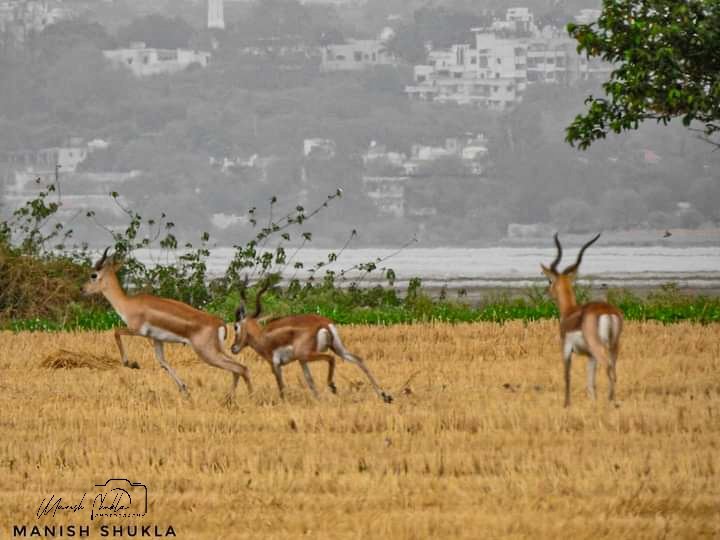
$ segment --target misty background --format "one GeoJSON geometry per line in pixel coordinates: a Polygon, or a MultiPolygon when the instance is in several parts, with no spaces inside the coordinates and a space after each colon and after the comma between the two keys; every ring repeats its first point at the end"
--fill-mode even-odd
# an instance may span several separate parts
{"type": "Polygon", "coordinates": [[[564,130],[590,93],[597,94],[611,67],[579,58],[563,27],[568,22],[594,16],[600,2],[589,0],[504,2],[383,0],[319,1],[96,0],[36,1],[0,1],[0,211],[7,215],[38,191],[41,183],[60,181],[63,217],[75,231],[75,239],[100,246],[110,239],[107,229],[123,227],[128,218],[122,208],[132,208],[148,219],[165,213],[176,225],[178,237],[194,241],[206,230],[217,245],[236,245],[255,235],[247,212],[254,207],[261,217],[273,195],[279,198],[274,212],[282,216],[299,204],[312,209],[341,186],[344,195],[307,224],[317,246],[341,246],[356,229],[355,246],[394,246],[416,237],[421,246],[548,245],[552,231],[581,235],[603,229],[605,242],[672,245],[717,244],[720,215],[720,152],[679,123],[668,126],[644,125],[636,132],[607,138],[582,152],[564,143],[564,130]],[[509,69],[501,63],[508,46],[516,64],[509,69]]]}

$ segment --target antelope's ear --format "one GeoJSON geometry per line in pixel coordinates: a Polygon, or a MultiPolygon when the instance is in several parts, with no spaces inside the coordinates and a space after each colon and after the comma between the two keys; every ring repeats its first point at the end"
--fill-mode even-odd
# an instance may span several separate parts
{"type": "Polygon", "coordinates": [[[114,253],[107,262],[106,266],[110,267],[114,271],[118,271],[122,267],[124,263],[124,259],[120,256],[114,253]]]}
{"type": "Polygon", "coordinates": [[[572,281],[574,282],[576,279],[578,275],[578,271],[577,268],[564,273],[565,277],[566,276],[572,281]]]}
{"type": "Polygon", "coordinates": [[[552,281],[556,278],[556,274],[550,269],[545,266],[545,265],[541,264],[541,269],[543,273],[548,279],[552,281]]]}
{"type": "Polygon", "coordinates": [[[236,322],[240,322],[244,319],[246,315],[244,306],[241,306],[236,309],[235,316],[235,320],[236,322]]]}

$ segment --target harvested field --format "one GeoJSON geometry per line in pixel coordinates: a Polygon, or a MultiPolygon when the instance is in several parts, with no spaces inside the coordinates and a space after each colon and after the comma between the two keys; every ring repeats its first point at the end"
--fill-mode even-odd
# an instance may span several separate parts
{"type": "MultiPolygon", "coordinates": [[[[129,526],[135,518],[98,518],[90,522],[91,501],[84,499],[87,510],[36,517],[41,500],[53,494],[72,505],[109,478],[124,478],[147,485],[149,509],[139,523],[157,525],[161,533],[171,524],[178,539],[263,538],[660,538],[718,538],[720,527],[720,325],[627,323],[618,365],[618,407],[607,403],[604,367],[598,373],[599,401],[591,402],[585,395],[585,360],[576,361],[573,368],[573,406],[562,409],[562,373],[555,322],[433,325],[340,328],[347,347],[364,358],[381,383],[395,395],[396,403],[387,406],[376,397],[358,368],[338,361],[336,397],[324,389],[319,403],[310,398],[297,363],[287,367],[288,401],[280,402],[270,369],[248,350],[240,358],[250,367],[257,392],[249,397],[241,381],[234,405],[222,405],[231,375],[201,363],[187,346],[166,346],[166,357],[190,388],[191,398],[182,399],[170,377],[157,366],[150,344],[143,338],[126,339],[131,359],[141,363],[141,370],[106,366],[105,357],[117,357],[112,333],[0,334],[0,538],[11,537],[13,525],[91,525],[91,537],[100,537],[100,523],[129,526]]],[[[319,387],[325,386],[325,364],[311,366],[319,387]]]]}

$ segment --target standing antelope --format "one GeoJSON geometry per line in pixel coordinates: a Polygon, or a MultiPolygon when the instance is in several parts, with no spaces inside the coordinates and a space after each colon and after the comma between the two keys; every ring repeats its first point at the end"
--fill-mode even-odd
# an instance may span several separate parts
{"type": "Polygon", "coordinates": [[[541,264],[542,271],[550,281],[549,292],[556,302],[560,313],[560,333],[564,366],[565,392],[565,407],[570,406],[570,376],[572,353],[588,356],[587,389],[591,398],[595,400],[595,375],[598,360],[605,362],[609,381],[609,400],[615,400],[616,365],[623,322],[622,313],[615,307],[605,302],[591,302],[578,306],[573,286],[584,251],[599,238],[599,234],[583,245],[579,252],[576,262],[560,273],[556,270],[562,256],[562,248],[556,232],[554,238],[557,249],[557,255],[549,268],[541,264]]]}
{"type": "Polygon", "coordinates": [[[393,401],[392,396],[381,389],[362,359],[350,353],[345,348],[333,321],[325,317],[309,314],[283,317],[272,321],[263,327],[257,319],[261,312],[261,296],[270,287],[267,282],[257,294],[255,312],[251,315],[246,315],[245,306],[247,300],[245,295],[246,287],[242,289],[243,304],[236,310],[235,336],[231,351],[238,355],[245,347],[249,346],[270,363],[282,398],[284,395],[284,383],[281,368],[296,359],[300,362],[306,382],[317,399],[318,395],[308,363],[320,360],[328,362],[327,384],[332,393],[336,393],[337,389],[334,381],[335,357],[325,352],[330,349],[346,361],[358,366],[365,374],[381,399],[388,403],[393,401]]]}
{"type": "Polygon", "coordinates": [[[129,362],[120,336],[142,336],[150,338],[153,342],[157,359],[163,369],[173,378],[181,393],[188,395],[187,387],[164,358],[163,346],[164,342],[189,344],[198,356],[210,365],[230,371],[233,376],[232,385],[226,399],[231,400],[234,394],[240,377],[244,379],[250,394],[252,389],[248,368],[233,361],[223,352],[223,343],[226,336],[226,325],[222,320],[179,301],[144,294],[129,296],[124,292],[115,273],[120,266],[113,257],[107,258],[108,247],[95,265],[88,281],[82,289],[86,295],[102,293],[128,327],[115,329],[115,339],[121,355],[123,365],[127,367],[138,368],[138,364],[129,362]]]}

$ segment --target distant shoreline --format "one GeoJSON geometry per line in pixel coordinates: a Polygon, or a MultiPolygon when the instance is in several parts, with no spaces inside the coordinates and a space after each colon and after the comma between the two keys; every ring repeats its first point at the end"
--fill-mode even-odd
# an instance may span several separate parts
{"type": "MultiPolygon", "coordinates": [[[[314,274],[316,282],[321,280],[327,270],[333,271],[340,286],[357,281],[363,287],[389,283],[384,268],[393,270],[395,287],[405,289],[412,278],[420,278],[425,288],[439,291],[443,288],[454,291],[473,291],[477,294],[495,290],[526,290],[531,286],[545,287],[546,283],[540,271],[540,262],[547,264],[555,257],[556,252],[553,246],[541,247],[441,248],[408,248],[399,252],[391,248],[355,248],[346,250],[335,262],[328,263],[328,256],[333,250],[306,247],[286,267],[275,267],[272,271],[283,270],[284,282],[294,278],[305,282],[314,274]],[[368,274],[357,270],[357,265],[375,261],[389,255],[388,259],[377,263],[378,269],[368,274]],[[295,269],[292,265],[299,260],[305,264],[303,269],[295,269]],[[308,270],[318,263],[326,263],[313,273],[308,270]]],[[[655,290],[667,283],[676,283],[679,289],[703,292],[720,291],[720,248],[713,246],[686,247],[670,246],[637,247],[600,245],[587,252],[583,261],[579,283],[601,290],[609,288],[625,288],[637,291],[655,290]]],[[[223,275],[235,252],[231,247],[211,248],[207,261],[208,275],[213,278],[223,275]]],[[[150,265],[154,263],[171,264],[178,259],[179,252],[172,254],[158,250],[139,250],[135,253],[141,261],[150,265]]],[[[577,247],[569,245],[564,254],[563,264],[570,264],[576,257],[577,247]]]]}

